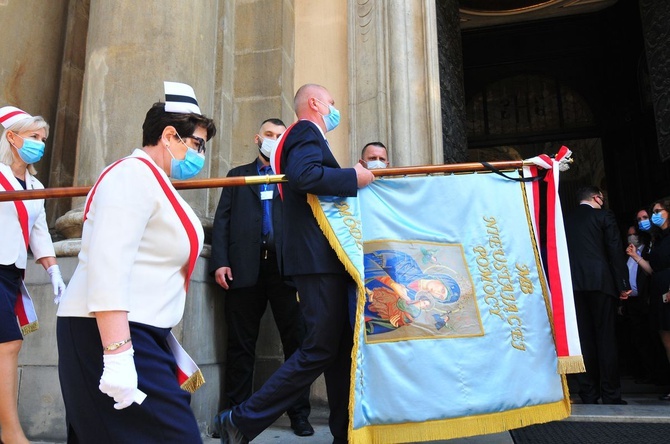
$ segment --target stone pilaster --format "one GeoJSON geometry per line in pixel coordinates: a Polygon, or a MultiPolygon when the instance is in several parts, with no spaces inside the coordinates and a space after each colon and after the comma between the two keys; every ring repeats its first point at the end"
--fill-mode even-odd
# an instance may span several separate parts
{"type": "Polygon", "coordinates": [[[641,19],[643,30],[650,81],[657,133],[658,147],[661,160],[666,160],[670,158],[670,97],[667,93],[670,89],[670,34],[668,30],[668,24],[670,20],[670,2],[663,0],[639,0],[641,19]]]}
{"type": "Polygon", "coordinates": [[[436,13],[434,0],[390,1],[367,0],[350,3],[350,76],[352,80],[350,97],[353,116],[351,136],[352,153],[357,159],[358,151],[367,142],[379,139],[389,146],[392,165],[399,166],[443,163],[437,45],[436,13]]]}

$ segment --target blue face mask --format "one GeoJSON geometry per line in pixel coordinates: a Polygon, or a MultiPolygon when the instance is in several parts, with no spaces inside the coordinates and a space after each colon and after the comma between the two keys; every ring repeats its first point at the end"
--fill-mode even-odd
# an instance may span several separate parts
{"type": "Polygon", "coordinates": [[[181,180],[189,179],[197,175],[203,167],[205,162],[204,156],[199,155],[195,150],[189,147],[183,160],[176,160],[169,149],[168,150],[173,158],[171,161],[171,178],[181,180]]]}
{"type": "Polygon", "coordinates": [[[641,220],[638,222],[638,226],[640,229],[641,230],[645,231],[649,231],[651,227],[651,221],[647,219],[645,220],[641,220]]]}
{"type": "Polygon", "coordinates": [[[45,145],[43,142],[28,138],[24,138],[20,136],[23,140],[23,146],[18,149],[18,153],[21,159],[27,164],[33,164],[39,161],[43,156],[45,149],[45,145]]]}
{"type": "Polygon", "coordinates": [[[323,120],[326,127],[326,132],[331,131],[339,125],[340,121],[340,112],[333,105],[327,104],[317,99],[316,100],[329,108],[329,114],[325,115],[321,114],[323,120]]]}
{"type": "Polygon", "coordinates": [[[657,226],[660,227],[665,223],[666,220],[667,219],[662,216],[661,217],[661,213],[654,213],[651,218],[652,223],[657,226]]]}

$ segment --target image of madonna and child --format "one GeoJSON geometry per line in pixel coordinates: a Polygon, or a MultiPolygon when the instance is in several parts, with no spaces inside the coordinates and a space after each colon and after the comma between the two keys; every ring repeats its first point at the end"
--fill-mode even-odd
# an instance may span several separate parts
{"type": "MultiPolygon", "coordinates": [[[[411,324],[424,312],[430,311],[438,305],[452,304],[458,301],[461,295],[461,289],[454,278],[444,273],[426,273],[412,256],[399,250],[378,250],[364,254],[365,278],[365,285],[367,297],[364,314],[367,334],[386,333],[411,324]]],[[[446,309],[433,314],[435,330],[441,329],[449,320],[446,309]]]]}

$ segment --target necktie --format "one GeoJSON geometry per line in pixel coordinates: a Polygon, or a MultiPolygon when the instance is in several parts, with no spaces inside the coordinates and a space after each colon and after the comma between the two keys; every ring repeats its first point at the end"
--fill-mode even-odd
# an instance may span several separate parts
{"type": "MultiPolygon", "coordinates": [[[[262,199],[263,212],[262,225],[262,233],[265,237],[271,230],[271,220],[270,207],[271,199],[262,199]]],[[[272,174],[271,166],[264,166],[260,168],[260,175],[267,175],[272,174]]],[[[263,191],[267,191],[269,189],[268,185],[261,185],[263,191]]]]}

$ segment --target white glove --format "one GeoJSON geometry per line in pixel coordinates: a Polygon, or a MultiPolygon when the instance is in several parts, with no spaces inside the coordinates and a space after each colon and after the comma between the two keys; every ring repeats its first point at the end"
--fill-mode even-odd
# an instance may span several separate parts
{"type": "Polygon", "coordinates": [[[58,265],[52,265],[46,270],[50,276],[54,291],[55,298],[54,299],[54,303],[57,304],[61,301],[60,300],[66,289],[66,286],[64,282],[58,265]]]}
{"type": "Polygon", "coordinates": [[[100,391],[113,398],[116,402],[113,407],[119,411],[129,406],[134,402],[141,404],[147,395],[137,388],[138,380],[137,374],[134,362],[134,350],[131,346],[131,348],[120,353],[103,355],[104,367],[99,386],[100,391]]]}

